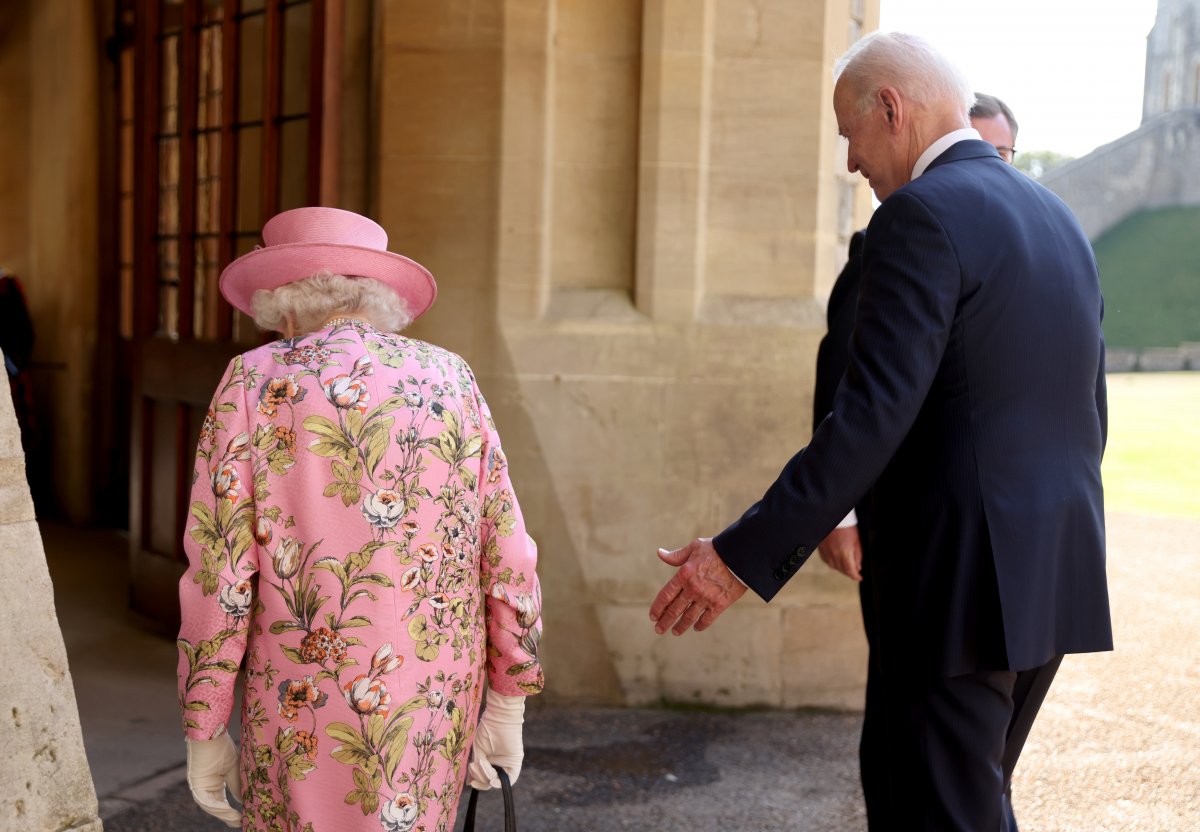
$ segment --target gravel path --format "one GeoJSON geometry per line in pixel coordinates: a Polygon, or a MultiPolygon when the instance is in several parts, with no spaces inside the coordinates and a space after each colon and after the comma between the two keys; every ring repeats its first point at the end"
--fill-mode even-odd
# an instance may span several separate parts
{"type": "MultiPolygon", "coordinates": [[[[1027,745],[1013,788],[1021,832],[1191,832],[1200,826],[1200,521],[1118,515],[1109,517],[1109,569],[1117,647],[1115,653],[1067,657],[1027,745]]],[[[858,789],[856,749],[860,715],[803,711],[698,712],[633,709],[531,708],[526,736],[527,760],[516,794],[522,832],[636,830],[663,832],[858,832],[866,828],[858,789]]],[[[192,807],[186,789],[177,784],[153,799],[106,819],[107,832],[220,829],[192,807]]],[[[479,804],[483,830],[501,830],[499,800],[488,793],[479,804]]]]}

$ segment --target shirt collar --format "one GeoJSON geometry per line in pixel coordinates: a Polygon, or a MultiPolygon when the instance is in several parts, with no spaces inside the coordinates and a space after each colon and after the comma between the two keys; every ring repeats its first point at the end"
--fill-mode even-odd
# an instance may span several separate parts
{"type": "Polygon", "coordinates": [[[945,135],[938,139],[923,152],[915,163],[912,173],[911,179],[915,179],[922,175],[931,163],[939,156],[953,145],[961,141],[970,140],[981,140],[980,134],[973,128],[961,128],[945,135]]]}

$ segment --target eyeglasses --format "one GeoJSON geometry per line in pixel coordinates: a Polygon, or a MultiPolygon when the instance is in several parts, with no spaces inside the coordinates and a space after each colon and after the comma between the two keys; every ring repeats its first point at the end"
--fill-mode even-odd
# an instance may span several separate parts
{"type": "Polygon", "coordinates": [[[994,146],[1002,159],[1008,163],[1012,163],[1017,151],[1015,147],[1001,146],[994,146]]]}

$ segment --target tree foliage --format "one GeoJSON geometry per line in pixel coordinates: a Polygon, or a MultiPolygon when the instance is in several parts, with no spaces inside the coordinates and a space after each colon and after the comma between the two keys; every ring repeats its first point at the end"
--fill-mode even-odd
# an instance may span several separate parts
{"type": "Polygon", "coordinates": [[[1018,169],[1037,179],[1053,168],[1067,162],[1072,161],[1075,157],[1047,150],[1036,150],[1032,151],[1022,151],[1017,154],[1014,160],[1014,166],[1018,169]]]}

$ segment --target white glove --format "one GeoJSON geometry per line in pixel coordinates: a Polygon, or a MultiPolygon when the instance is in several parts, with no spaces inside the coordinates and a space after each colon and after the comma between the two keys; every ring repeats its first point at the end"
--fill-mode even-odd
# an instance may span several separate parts
{"type": "Polygon", "coordinates": [[[214,739],[201,741],[187,740],[187,781],[195,801],[203,811],[223,821],[231,828],[241,828],[241,813],[229,804],[225,790],[227,785],[232,794],[240,796],[239,768],[237,749],[228,733],[214,739]]]}
{"type": "Polygon", "coordinates": [[[503,767],[511,782],[515,784],[519,776],[523,759],[522,727],[525,704],[525,696],[505,696],[489,690],[485,707],[478,723],[468,769],[468,780],[472,787],[481,790],[500,787],[500,781],[494,766],[503,767]]]}

